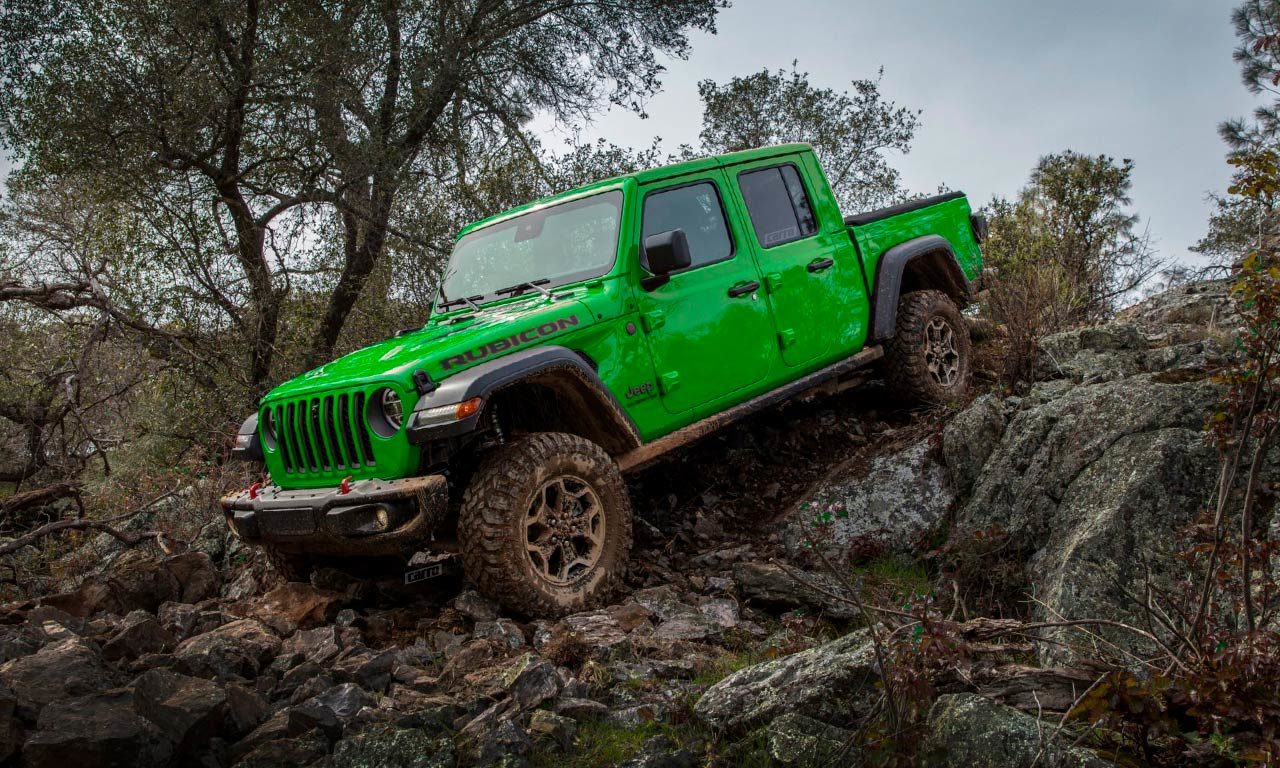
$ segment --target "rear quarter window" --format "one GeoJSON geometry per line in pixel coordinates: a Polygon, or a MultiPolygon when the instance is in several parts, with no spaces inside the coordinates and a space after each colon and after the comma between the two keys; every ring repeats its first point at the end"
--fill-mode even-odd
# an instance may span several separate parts
{"type": "Polygon", "coordinates": [[[814,235],[817,230],[816,220],[807,194],[795,165],[787,164],[740,173],[738,177],[739,188],[747,208],[758,243],[765,249],[814,235]]]}

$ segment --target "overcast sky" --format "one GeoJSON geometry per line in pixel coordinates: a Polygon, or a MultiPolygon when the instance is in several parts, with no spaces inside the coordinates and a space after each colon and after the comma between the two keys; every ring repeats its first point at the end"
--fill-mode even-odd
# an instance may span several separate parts
{"type": "Polygon", "coordinates": [[[649,120],[621,111],[610,112],[586,130],[586,138],[601,136],[620,145],[644,146],[657,134],[669,149],[681,142],[696,143],[701,113],[695,83],[706,77],[719,81],[767,68],[787,67],[795,59],[818,85],[844,88],[850,79],[871,77],[884,66],[883,93],[898,104],[923,109],[923,122],[910,155],[892,158],[909,189],[927,193],[942,183],[967,192],[978,205],[996,194],[1015,195],[1040,154],[1068,149],[1135,159],[1133,199],[1162,254],[1182,260],[1203,232],[1209,209],[1205,194],[1225,190],[1229,172],[1215,127],[1224,118],[1247,114],[1256,102],[1241,84],[1231,54],[1235,44],[1229,18],[1233,0],[1076,0],[1068,2],[917,0],[737,0],[719,16],[717,36],[696,35],[689,60],[669,62],[662,92],[648,104],[649,120]]]}
{"type": "Polygon", "coordinates": [[[1181,260],[1203,232],[1209,209],[1205,193],[1225,190],[1229,172],[1215,127],[1223,118],[1250,113],[1255,101],[1243,86],[1231,56],[1235,43],[1229,17],[1232,0],[1075,0],[1071,2],[916,0],[738,0],[719,16],[717,36],[696,36],[689,60],[670,62],[662,93],[648,103],[648,121],[619,110],[600,119],[586,135],[640,147],[659,134],[668,148],[697,139],[701,112],[695,84],[705,77],[719,81],[765,68],[787,67],[795,59],[818,85],[842,88],[852,79],[873,77],[884,66],[883,93],[900,105],[923,109],[922,125],[909,156],[892,158],[911,191],[932,192],[940,182],[967,192],[978,205],[995,194],[1014,195],[1041,154],[1068,149],[1135,160],[1134,203],[1162,253],[1181,260]]]}

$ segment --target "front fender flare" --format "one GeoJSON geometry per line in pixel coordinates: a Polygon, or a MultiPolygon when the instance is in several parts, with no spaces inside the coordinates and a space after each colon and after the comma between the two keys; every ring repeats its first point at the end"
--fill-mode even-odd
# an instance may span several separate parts
{"type": "Polygon", "coordinates": [[[459,403],[478,397],[486,400],[482,410],[464,419],[449,424],[415,429],[411,419],[408,433],[411,442],[416,443],[464,434],[475,430],[492,395],[516,384],[556,376],[570,376],[591,392],[609,412],[608,417],[622,433],[619,442],[628,446],[639,445],[641,441],[638,428],[595,371],[583,356],[565,347],[551,345],[518,351],[477,365],[442,381],[436,389],[420,398],[413,413],[436,407],[459,403]]]}

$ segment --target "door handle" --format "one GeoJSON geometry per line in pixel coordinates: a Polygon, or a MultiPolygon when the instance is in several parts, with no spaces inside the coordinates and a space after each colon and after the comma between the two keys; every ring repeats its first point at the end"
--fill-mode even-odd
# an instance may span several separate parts
{"type": "Polygon", "coordinates": [[[760,285],[758,281],[750,281],[735,284],[728,289],[728,296],[735,298],[750,294],[759,289],[760,285]]]}
{"type": "Polygon", "coordinates": [[[834,259],[830,257],[825,257],[809,262],[806,268],[808,272],[813,273],[828,269],[834,265],[834,259]]]}

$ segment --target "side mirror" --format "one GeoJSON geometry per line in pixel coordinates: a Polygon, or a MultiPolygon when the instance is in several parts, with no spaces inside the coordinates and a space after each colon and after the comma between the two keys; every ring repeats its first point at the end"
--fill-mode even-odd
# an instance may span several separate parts
{"type": "Polygon", "coordinates": [[[655,234],[645,238],[643,246],[647,266],[652,275],[643,279],[641,284],[648,290],[652,290],[669,281],[671,273],[688,267],[692,264],[687,238],[683,230],[676,229],[655,234]]]}

